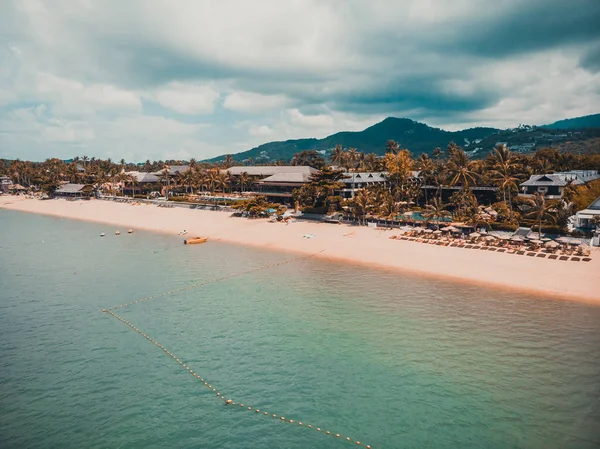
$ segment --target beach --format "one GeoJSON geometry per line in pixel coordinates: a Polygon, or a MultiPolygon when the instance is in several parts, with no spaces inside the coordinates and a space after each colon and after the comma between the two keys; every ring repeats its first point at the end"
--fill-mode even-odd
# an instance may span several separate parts
{"type": "MultiPolygon", "coordinates": [[[[44,201],[4,195],[0,200],[0,208],[11,210],[107,224],[106,238],[116,238],[113,234],[117,230],[124,234],[128,229],[165,233],[177,237],[182,245],[184,239],[177,234],[187,229],[186,237],[207,236],[210,242],[219,241],[297,254],[312,254],[316,257],[340,262],[360,264],[387,270],[394,270],[462,282],[475,283],[495,288],[510,289],[558,299],[564,299],[600,304],[600,251],[593,249],[590,262],[560,261],[451,247],[445,247],[389,239],[399,231],[304,221],[296,221],[287,225],[279,222],[271,223],[264,219],[233,218],[229,212],[194,210],[183,208],[164,208],[143,204],[135,205],[100,200],[80,201],[50,200],[44,201]]],[[[202,251],[201,246],[189,249],[202,251]]]]}

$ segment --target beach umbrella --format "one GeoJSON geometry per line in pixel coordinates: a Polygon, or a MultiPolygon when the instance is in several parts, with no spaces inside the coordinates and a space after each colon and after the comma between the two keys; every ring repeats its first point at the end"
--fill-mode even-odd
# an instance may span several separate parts
{"type": "Polygon", "coordinates": [[[514,236],[509,239],[512,241],[518,242],[522,242],[525,240],[522,237],[518,236],[514,236]]]}
{"type": "Polygon", "coordinates": [[[445,231],[451,231],[453,228],[451,226],[447,226],[442,228],[441,227],[441,231],[447,232],[445,231]]]}
{"type": "Polygon", "coordinates": [[[540,240],[543,242],[549,242],[553,240],[547,237],[545,237],[540,240]]]}
{"type": "Polygon", "coordinates": [[[484,238],[488,241],[496,240],[494,239],[498,238],[494,235],[489,235],[484,238]]]}
{"type": "Polygon", "coordinates": [[[482,235],[476,232],[474,232],[468,235],[470,236],[468,237],[473,238],[477,238],[481,236],[482,235]]]}
{"type": "Polygon", "coordinates": [[[550,248],[555,248],[559,246],[560,245],[556,242],[551,240],[544,244],[545,247],[550,248]]]}
{"type": "Polygon", "coordinates": [[[427,233],[433,233],[434,231],[430,229],[426,229],[422,232],[427,233]]]}
{"type": "Polygon", "coordinates": [[[555,240],[556,242],[565,243],[569,243],[569,239],[568,239],[565,237],[560,237],[555,240]]]}
{"type": "Polygon", "coordinates": [[[437,230],[432,233],[438,235],[443,233],[442,232],[441,230],[437,230]]]}
{"type": "Polygon", "coordinates": [[[530,243],[537,245],[544,243],[540,240],[534,239],[535,240],[530,240],[530,243]]]}

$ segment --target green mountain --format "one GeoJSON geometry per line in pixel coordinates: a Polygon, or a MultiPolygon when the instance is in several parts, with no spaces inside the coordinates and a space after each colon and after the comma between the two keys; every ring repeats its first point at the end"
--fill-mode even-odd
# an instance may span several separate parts
{"type": "MultiPolygon", "coordinates": [[[[231,155],[235,161],[243,161],[252,158],[257,164],[280,160],[288,161],[298,152],[306,150],[317,150],[326,156],[338,144],[345,148],[355,148],[365,153],[384,154],[387,140],[395,140],[403,148],[409,149],[415,157],[423,153],[430,153],[437,147],[444,149],[450,142],[454,142],[471,153],[473,157],[482,157],[494,148],[497,143],[506,143],[513,151],[527,153],[543,147],[562,147],[565,143],[576,142],[585,147],[587,139],[600,138],[600,114],[562,120],[549,125],[535,126],[522,125],[517,128],[502,130],[491,128],[474,128],[453,132],[447,131],[405,118],[388,118],[362,131],[354,132],[340,132],[321,139],[310,138],[266,143],[250,150],[231,155]]],[[[224,155],[208,160],[214,162],[224,160],[224,155]]]]}
{"type": "MultiPolygon", "coordinates": [[[[403,148],[407,148],[415,155],[430,152],[437,147],[445,148],[452,141],[459,145],[464,146],[469,142],[487,137],[499,131],[494,128],[473,128],[455,132],[451,132],[436,128],[404,118],[394,118],[390,117],[362,131],[356,132],[340,132],[321,139],[310,138],[267,143],[246,151],[232,155],[235,161],[241,161],[250,158],[257,162],[264,162],[278,160],[288,161],[298,152],[305,150],[316,150],[326,153],[332,149],[338,144],[345,148],[356,148],[360,151],[367,153],[384,154],[387,140],[396,140],[403,148]]],[[[212,162],[222,160],[225,156],[221,156],[208,160],[212,162]]]]}
{"type": "Polygon", "coordinates": [[[559,129],[563,130],[570,129],[598,128],[600,128],[600,114],[592,114],[594,115],[589,115],[575,118],[560,120],[551,124],[541,126],[547,129],[559,129]]]}

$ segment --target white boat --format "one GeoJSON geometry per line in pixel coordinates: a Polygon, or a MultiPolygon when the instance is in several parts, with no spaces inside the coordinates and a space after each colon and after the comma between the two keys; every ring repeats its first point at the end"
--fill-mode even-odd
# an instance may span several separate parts
{"type": "Polygon", "coordinates": [[[105,233],[103,232],[99,235],[102,237],[106,236],[105,235],[105,233]]]}

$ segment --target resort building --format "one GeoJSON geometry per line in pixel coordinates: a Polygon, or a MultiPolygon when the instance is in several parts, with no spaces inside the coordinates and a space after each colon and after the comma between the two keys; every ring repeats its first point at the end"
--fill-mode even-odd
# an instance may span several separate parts
{"type": "Polygon", "coordinates": [[[549,199],[558,199],[562,198],[565,186],[569,183],[573,185],[582,185],[600,178],[600,174],[595,170],[575,170],[567,172],[558,172],[551,174],[533,175],[526,181],[519,186],[523,196],[530,196],[536,193],[543,194],[549,199]]]}
{"type": "MultiPolygon", "coordinates": [[[[135,171],[131,171],[126,173],[127,175],[131,176],[136,180],[132,183],[126,183],[123,188],[124,194],[141,193],[145,193],[157,188],[157,184],[161,182],[160,177],[153,173],[135,171]]],[[[162,190],[159,187],[158,190],[162,190]]]]}
{"type": "Polygon", "coordinates": [[[303,173],[310,174],[318,172],[318,170],[309,166],[234,166],[227,169],[220,170],[224,173],[227,173],[231,176],[239,176],[243,173],[245,173],[249,176],[259,177],[263,179],[269,176],[282,173],[303,173]]]}
{"type": "Polygon", "coordinates": [[[90,197],[93,191],[93,187],[88,184],[80,184],[68,183],[62,185],[55,191],[53,195],[54,197],[73,198],[79,198],[90,197]]]}
{"type": "Polygon", "coordinates": [[[11,179],[7,176],[4,176],[0,177],[0,192],[6,193],[9,191],[13,184],[11,179]]]}
{"type": "Polygon", "coordinates": [[[165,171],[168,173],[169,177],[173,178],[174,177],[182,174],[190,170],[190,166],[188,165],[174,165],[170,166],[167,166],[164,168],[155,172],[151,173],[152,174],[156,176],[159,176],[164,175],[165,171]]]}
{"type": "Polygon", "coordinates": [[[591,231],[595,230],[600,227],[594,223],[594,219],[600,220],[600,197],[598,197],[593,203],[589,205],[587,209],[580,211],[576,213],[575,222],[575,227],[579,229],[591,231]]]}
{"type": "Polygon", "coordinates": [[[387,172],[346,172],[343,179],[340,181],[344,182],[345,186],[341,191],[340,194],[343,198],[353,198],[358,190],[359,190],[370,185],[381,185],[387,187],[388,183],[388,176],[387,172]]]}
{"type": "Polygon", "coordinates": [[[319,171],[311,166],[235,166],[221,171],[229,174],[233,179],[235,185],[235,179],[243,174],[250,177],[251,181],[247,193],[257,196],[265,196],[268,201],[291,205],[291,199],[293,190],[309,182],[311,175],[319,171]]]}
{"type": "Polygon", "coordinates": [[[268,201],[291,206],[293,190],[298,188],[309,182],[310,180],[311,173],[276,173],[257,182],[258,195],[264,195],[268,201]]]}

